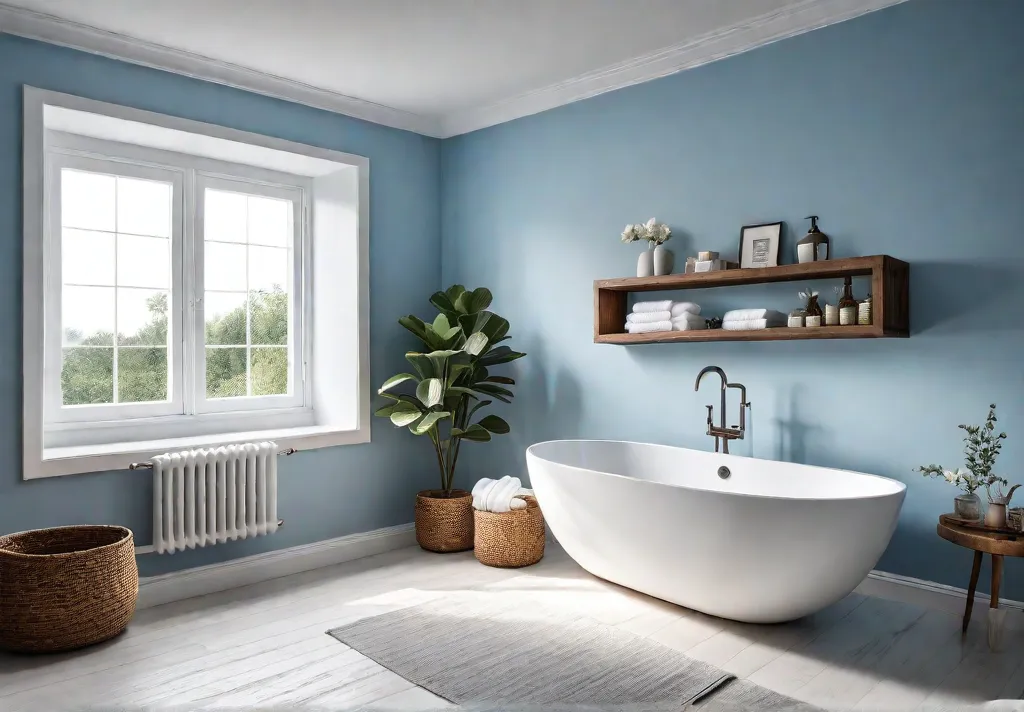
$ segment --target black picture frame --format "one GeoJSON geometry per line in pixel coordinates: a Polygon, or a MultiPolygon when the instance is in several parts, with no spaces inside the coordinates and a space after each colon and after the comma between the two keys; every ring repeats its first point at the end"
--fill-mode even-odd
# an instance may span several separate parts
{"type": "Polygon", "coordinates": [[[777,266],[783,226],[784,222],[773,222],[742,226],[740,235],[738,255],[738,262],[741,268],[759,268],[777,266]],[[758,230],[764,236],[758,237],[751,236],[750,240],[769,240],[767,259],[753,263],[753,250],[747,251],[750,258],[750,263],[744,265],[744,245],[747,241],[749,232],[758,230]]]}

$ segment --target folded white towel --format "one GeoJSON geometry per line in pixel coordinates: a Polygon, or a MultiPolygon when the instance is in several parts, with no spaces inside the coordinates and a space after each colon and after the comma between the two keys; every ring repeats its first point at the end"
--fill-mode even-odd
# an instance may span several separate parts
{"type": "Polygon", "coordinates": [[[706,320],[698,314],[690,313],[691,312],[686,312],[680,315],[672,317],[671,321],[675,322],[677,321],[681,321],[700,322],[702,323],[706,320]]]}
{"type": "Polygon", "coordinates": [[[689,302],[674,302],[671,307],[670,310],[672,317],[677,317],[686,313],[690,313],[695,315],[699,315],[701,311],[701,307],[695,303],[689,302]]]}
{"type": "Polygon", "coordinates": [[[642,301],[634,303],[632,312],[637,313],[668,311],[671,309],[673,303],[672,300],[661,300],[659,301],[642,301]]]}
{"type": "Polygon", "coordinates": [[[786,315],[775,310],[765,309],[739,309],[726,312],[723,318],[723,322],[762,319],[779,319],[786,320],[786,315]]]}
{"type": "Polygon", "coordinates": [[[654,322],[640,323],[627,322],[624,327],[628,333],[648,333],[666,331],[672,331],[673,322],[668,320],[654,322]]]}
{"type": "Polygon", "coordinates": [[[697,330],[706,329],[706,322],[702,317],[690,314],[683,317],[678,317],[672,320],[672,327],[674,331],[697,330]]]}
{"type": "Polygon", "coordinates": [[[724,321],[721,328],[725,330],[757,330],[782,326],[786,324],[774,320],[764,319],[749,319],[743,320],[724,321]]]}
{"type": "Polygon", "coordinates": [[[631,313],[626,316],[627,323],[644,323],[662,321],[672,319],[671,311],[665,310],[666,311],[631,313]]]}
{"type": "Polygon", "coordinates": [[[474,509],[481,511],[499,512],[507,512],[511,510],[525,509],[527,505],[524,499],[517,499],[517,495],[524,494],[533,494],[533,490],[523,489],[519,478],[505,476],[498,480],[483,478],[477,482],[472,491],[474,509]]]}

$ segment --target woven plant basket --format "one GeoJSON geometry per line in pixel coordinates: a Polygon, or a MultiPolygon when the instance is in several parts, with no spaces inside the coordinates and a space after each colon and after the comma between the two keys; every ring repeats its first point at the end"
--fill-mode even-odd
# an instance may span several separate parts
{"type": "Polygon", "coordinates": [[[464,490],[451,490],[451,497],[444,497],[442,490],[427,490],[418,492],[415,509],[415,527],[417,543],[425,550],[440,553],[458,552],[472,549],[474,542],[472,495],[464,490]]]}
{"type": "Polygon", "coordinates": [[[521,496],[527,503],[527,508],[501,513],[474,510],[475,528],[475,556],[483,564],[494,567],[515,568],[532,565],[540,561],[544,554],[545,540],[545,526],[542,512],[535,498],[531,496],[521,496]]]}
{"type": "Polygon", "coordinates": [[[19,652],[54,652],[71,650],[106,640],[122,632],[134,614],[138,592],[138,576],[132,531],[116,526],[69,526],[23,532],[0,537],[0,649],[19,652]]]}

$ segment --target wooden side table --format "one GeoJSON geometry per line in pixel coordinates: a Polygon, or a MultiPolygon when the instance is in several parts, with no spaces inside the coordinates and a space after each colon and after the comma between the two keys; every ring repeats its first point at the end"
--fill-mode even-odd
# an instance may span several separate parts
{"type": "Polygon", "coordinates": [[[990,554],[992,561],[992,571],[990,609],[998,609],[999,593],[1002,576],[1004,556],[1024,557],[1024,534],[1004,533],[966,527],[955,523],[942,514],[937,527],[938,536],[958,545],[975,551],[961,633],[966,634],[971,616],[975,593],[984,553],[990,554]]]}

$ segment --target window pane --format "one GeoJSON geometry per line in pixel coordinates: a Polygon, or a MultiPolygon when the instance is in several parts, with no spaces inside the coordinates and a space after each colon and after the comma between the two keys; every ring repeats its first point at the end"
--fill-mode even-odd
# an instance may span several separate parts
{"type": "Polygon", "coordinates": [[[256,246],[249,246],[248,251],[248,287],[250,291],[260,291],[287,290],[289,286],[288,278],[289,266],[289,250],[282,248],[276,248],[256,246]]]}
{"type": "Polygon", "coordinates": [[[251,358],[252,395],[256,396],[267,395],[282,395],[288,393],[288,356],[287,349],[282,347],[274,348],[252,348],[251,358]]]}
{"type": "Polygon", "coordinates": [[[291,245],[292,228],[291,224],[291,201],[255,196],[248,196],[248,241],[253,244],[287,247],[291,245]]]}
{"type": "Polygon", "coordinates": [[[167,345],[168,321],[168,292],[160,290],[125,288],[118,287],[117,292],[117,328],[119,345],[146,346],[163,346],[167,345]]]}
{"type": "Polygon", "coordinates": [[[117,177],[117,232],[164,237],[171,237],[171,199],[172,187],[171,183],[122,177],[117,177]]]}
{"type": "Polygon", "coordinates": [[[250,344],[265,344],[288,345],[288,315],[289,299],[287,294],[279,289],[268,293],[252,293],[250,300],[250,344]]]}
{"type": "Polygon", "coordinates": [[[246,274],[246,245],[223,244],[207,242],[205,248],[204,281],[206,290],[240,291],[247,291],[246,274]]]}
{"type": "Polygon", "coordinates": [[[136,402],[163,401],[169,400],[168,387],[168,361],[166,348],[123,348],[118,348],[118,400],[123,403],[136,402]]]}
{"type": "Polygon", "coordinates": [[[61,377],[62,399],[63,405],[103,404],[113,402],[113,348],[64,348],[61,377]]]}
{"type": "Polygon", "coordinates": [[[61,223],[63,227],[110,231],[115,231],[115,180],[113,176],[67,169],[61,169],[61,223]]]}
{"type": "Polygon", "coordinates": [[[65,345],[76,345],[113,346],[113,335],[115,326],[114,305],[115,288],[111,287],[94,287],[64,286],[62,292],[62,326],[65,345]]]}
{"type": "Polygon", "coordinates": [[[119,286],[148,287],[165,289],[169,288],[171,267],[170,260],[170,240],[166,238],[156,238],[119,234],[117,240],[117,282],[119,286]]]}
{"type": "Polygon", "coordinates": [[[204,240],[245,243],[246,239],[247,223],[247,201],[245,195],[237,193],[208,189],[204,193],[205,206],[204,215],[204,240]]]}
{"type": "Polygon", "coordinates": [[[115,273],[115,256],[114,237],[111,233],[87,231],[67,228],[62,230],[61,245],[62,283],[69,284],[114,285],[115,273]]]}
{"type": "Polygon", "coordinates": [[[206,386],[207,398],[221,398],[247,395],[246,348],[206,348],[206,386]]]}
{"type": "Polygon", "coordinates": [[[246,345],[246,297],[245,293],[206,292],[204,300],[205,330],[206,343],[210,345],[246,345]]]}

